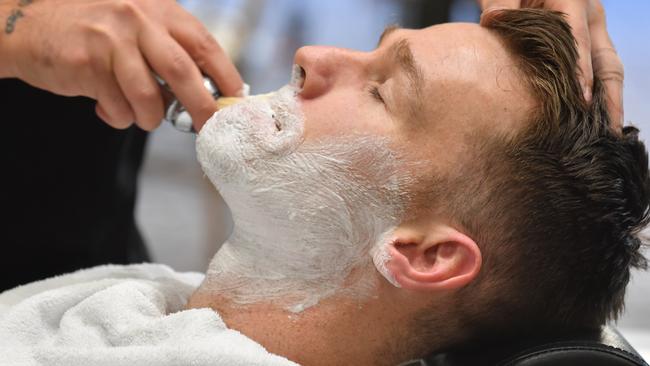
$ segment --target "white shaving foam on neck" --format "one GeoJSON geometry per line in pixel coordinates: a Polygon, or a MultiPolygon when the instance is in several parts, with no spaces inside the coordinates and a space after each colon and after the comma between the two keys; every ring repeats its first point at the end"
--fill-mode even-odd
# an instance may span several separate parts
{"type": "Polygon", "coordinates": [[[363,297],[376,285],[369,282],[373,261],[382,274],[394,283],[384,264],[387,259],[387,234],[398,224],[404,209],[403,185],[405,178],[398,173],[396,157],[385,139],[375,136],[353,136],[303,143],[304,119],[296,97],[298,89],[290,84],[267,99],[253,98],[218,112],[203,127],[197,140],[197,154],[204,171],[219,191],[231,209],[234,222],[233,233],[211,261],[202,290],[222,295],[239,304],[274,302],[293,312],[299,312],[336,293],[345,293],[363,297]],[[353,270],[355,280],[350,283],[353,270]]]}

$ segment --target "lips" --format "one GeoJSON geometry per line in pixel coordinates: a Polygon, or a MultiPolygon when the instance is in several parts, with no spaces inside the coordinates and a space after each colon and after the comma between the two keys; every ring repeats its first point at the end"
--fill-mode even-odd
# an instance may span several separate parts
{"type": "Polygon", "coordinates": [[[242,166],[246,166],[272,157],[276,158],[290,153],[299,147],[303,141],[304,119],[297,96],[304,79],[304,71],[297,65],[292,68],[291,82],[278,90],[268,94],[251,96],[244,99],[240,102],[221,109],[215,113],[200,132],[197,142],[197,152],[204,153],[202,165],[211,166],[222,175],[222,179],[229,175],[235,176],[241,173],[242,166]]]}
{"type": "Polygon", "coordinates": [[[246,105],[242,105],[243,112],[249,116],[241,121],[243,122],[247,120],[254,123],[257,133],[263,133],[263,131],[273,134],[277,132],[281,132],[285,124],[283,121],[283,112],[278,99],[272,92],[264,98],[257,98],[257,100],[246,105]]]}
{"type": "Polygon", "coordinates": [[[285,122],[284,122],[286,111],[284,111],[275,103],[271,105],[272,112],[273,110],[272,117],[277,132],[281,132],[282,131],[284,126],[285,126],[285,122]]]}

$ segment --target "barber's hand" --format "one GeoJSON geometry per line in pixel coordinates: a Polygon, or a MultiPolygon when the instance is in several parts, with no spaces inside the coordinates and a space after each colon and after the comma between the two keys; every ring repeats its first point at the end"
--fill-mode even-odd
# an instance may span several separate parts
{"type": "Polygon", "coordinates": [[[194,122],[197,131],[216,110],[215,102],[203,85],[201,70],[214,80],[224,95],[235,95],[241,92],[243,83],[234,66],[217,42],[199,21],[172,0],[45,0],[32,2],[28,0],[0,1],[0,14],[4,20],[19,11],[23,14],[13,20],[13,31],[8,33],[5,27],[1,30],[1,52],[0,77],[17,77],[32,85],[58,94],[70,96],[85,96],[98,100],[96,112],[105,121],[115,128],[126,128],[134,122],[147,131],[158,126],[163,116],[163,100],[152,70],[167,82],[179,100],[186,107],[194,122]]]}
{"type": "Polygon", "coordinates": [[[606,93],[608,109],[614,128],[620,129],[623,124],[623,87],[624,71],[622,63],[615,50],[606,28],[605,12],[600,0],[477,0],[483,11],[481,23],[489,19],[491,12],[495,10],[525,7],[540,7],[565,13],[569,24],[577,41],[579,60],[579,78],[583,87],[585,100],[591,101],[594,75],[603,80],[606,93]]]}

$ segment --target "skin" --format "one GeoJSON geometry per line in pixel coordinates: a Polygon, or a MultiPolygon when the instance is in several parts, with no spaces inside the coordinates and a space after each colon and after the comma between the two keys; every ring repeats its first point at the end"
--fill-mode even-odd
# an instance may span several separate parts
{"type": "Polygon", "coordinates": [[[4,26],[0,47],[0,78],[9,77],[18,78],[34,86],[65,96],[85,96],[97,100],[96,113],[107,123],[116,128],[126,128],[134,123],[146,130],[152,130],[160,124],[163,116],[163,98],[152,71],[164,79],[191,115],[197,131],[217,109],[212,97],[203,86],[201,71],[210,76],[225,95],[236,95],[242,91],[242,80],[231,61],[205,27],[173,0],[0,0],[0,15],[4,26]]]}
{"type": "Polygon", "coordinates": [[[607,100],[607,105],[614,128],[621,130],[624,122],[623,91],[624,70],[623,65],[616,51],[607,31],[605,12],[600,0],[477,0],[483,11],[481,23],[487,22],[496,9],[516,9],[522,7],[539,7],[564,13],[576,39],[579,57],[577,70],[584,92],[585,100],[591,101],[594,75],[604,81],[607,100]]]}
{"type": "MultiPolygon", "coordinates": [[[[148,131],[158,126],[163,115],[162,98],[153,78],[149,76],[145,61],[172,86],[175,93],[191,114],[198,130],[215,109],[211,96],[200,87],[199,68],[212,77],[225,95],[237,95],[241,89],[241,78],[218,44],[200,23],[171,0],[102,0],[86,1],[52,0],[44,2],[30,0],[10,1],[0,1],[0,14],[11,24],[11,32],[5,27],[5,36],[0,46],[3,55],[12,55],[0,59],[0,77],[17,77],[35,86],[63,95],[84,95],[98,100],[97,114],[115,128],[126,128],[134,122],[148,131]],[[162,48],[171,52],[159,52],[162,48]]],[[[608,100],[608,108],[616,128],[623,126],[623,66],[607,33],[604,9],[599,0],[476,0],[484,11],[481,21],[486,22],[494,10],[527,6],[541,6],[548,9],[564,12],[578,42],[580,76],[586,100],[590,100],[594,74],[605,81],[608,100]]]]}
{"type": "MultiPolygon", "coordinates": [[[[454,23],[436,26],[421,30],[394,30],[386,34],[377,50],[366,53],[327,47],[303,47],[296,53],[295,63],[303,67],[306,77],[299,98],[305,117],[305,142],[329,136],[358,133],[374,134],[387,137],[406,162],[430,161],[433,169],[450,169],[462,159],[465,135],[484,128],[505,133],[518,129],[532,105],[531,98],[520,83],[512,60],[494,34],[475,24],[454,23]],[[415,94],[406,75],[392,53],[393,47],[407,41],[423,83],[421,93],[415,94]],[[407,105],[421,99],[422,114],[415,117],[407,105]],[[379,100],[367,90],[376,85],[384,101],[379,100]]],[[[270,304],[261,303],[244,307],[230,304],[227,299],[197,292],[191,297],[188,307],[211,307],[219,312],[228,326],[259,342],[271,352],[282,355],[303,365],[394,365],[416,355],[389,351],[409,349],[411,331],[407,325],[416,312],[435,304],[441,334],[429,344],[442,347],[453,339],[453,332],[443,333],[442,329],[451,326],[446,311],[454,306],[454,292],[474,279],[481,268],[481,253],[476,243],[448,218],[422,213],[404,221],[392,235],[391,260],[386,264],[401,287],[393,287],[377,272],[373,272],[378,284],[375,296],[362,300],[333,296],[299,314],[291,314],[270,304]]],[[[412,174],[423,174],[414,170],[412,174]]]]}

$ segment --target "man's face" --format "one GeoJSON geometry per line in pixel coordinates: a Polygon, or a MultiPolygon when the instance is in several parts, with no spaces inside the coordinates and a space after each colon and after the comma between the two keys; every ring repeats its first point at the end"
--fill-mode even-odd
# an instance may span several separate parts
{"type": "Polygon", "coordinates": [[[233,233],[212,261],[207,275],[217,293],[230,293],[237,303],[249,303],[264,300],[289,301],[286,308],[299,311],[344,288],[356,296],[367,294],[377,270],[395,285],[394,279],[386,268],[389,237],[404,224],[410,201],[417,198],[420,178],[461,164],[466,135],[487,128],[509,130],[522,120],[528,108],[522,86],[515,83],[515,68],[506,52],[494,36],[476,25],[455,24],[433,27],[418,31],[395,29],[384,32],[379,48],[369,53],[322,47],[304,47],[297,52],[295,62],[305,70],[304,84],[296,96],[296,85],[283,89],[268,100],[252,99],[216,113],[200,132],[197,144],[198,160],[231,209],[235,225],[233,233]]]}
{"type": "Polygon", "coordinates": [[[476,24],[462,24],[456,23],[435,26],[420,30],[412,30],[387,28],[375,50],[368,53],[329,47],[303,47],[296,54],[294,62],[305,69],[305,82],[299,99],[306,118],[305,127],[305,140],[359,133],[381,135],[389,138],[394,148],[415,161],[429,161],[435,164],[457,164],[464,148],[463,137],[482,128],[511,130],[524,120],[532,105],[523,85],[518,79],[513,61],[496,36],[476,24]]]}

